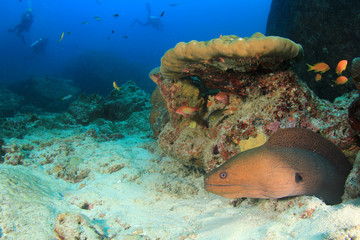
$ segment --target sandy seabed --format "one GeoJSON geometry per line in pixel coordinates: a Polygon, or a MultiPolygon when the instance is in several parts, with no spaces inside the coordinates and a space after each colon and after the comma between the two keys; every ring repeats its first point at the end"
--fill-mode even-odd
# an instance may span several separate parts
{"type": "Polygon", "coordinates": [[[162,153],[155,140],[148,138],[148,134],[132,134],[116,140],[100,141],[87,134],[85,129],[73,129],[64,130],[51,130],[34,132],[21,139],[7,139],[5,147],[14,148],[14,152],[8,151],[9,157],[15,157],[19,152],[16,147],[31,149],[27,155],[23,157],[23,165],[0,164],[0,239],[47,239],[187,239],[360,239],[360,198],[334,206],[328,206],[316,197],[304,196],[277,200],[273,199],[267,200],[246,199],[242,200],[226,199],[206,192],[203,187],[203,178],[201,174],[187,168],[162,153]]]}

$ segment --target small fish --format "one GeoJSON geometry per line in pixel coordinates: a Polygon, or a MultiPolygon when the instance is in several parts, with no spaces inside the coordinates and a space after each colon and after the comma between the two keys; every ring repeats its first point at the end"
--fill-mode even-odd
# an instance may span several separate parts
{"type": "Polygon", "coordinates": [[[178,6],[180,4],[176,3],[172,3],[168,5],[171,7],[178,6]]]}
{"type": "Polygon", "coordinates": [[[96,16],[92,17],[97,21],[103,21],[100,17],[96,16]]]}
{"type": "Polygon", "coordinates": [[[340,74],[346,69],[347,65],[347,60],[341,60],[338,64],[336,68],[336,72],[338,75],[342,75],[340,74]]]}
{"type": "Polygon", "coordinates": [[[61,100],[64,100],[62,101],[67,100],[73,97],[70,93],[69,95],[62,97],[61,100]]]}
{"type": "Polygon", "coordinates": [[[114,90],[115,89],[118,91],[120,91],[120,87],[117,85],[115,81],[113,83],[114,90]]]}
{"type": "Polygon", "coordinates": [[[110,35],[108,38],[107,36],[107,40],[110,40],[111,39],[110,35]]]}
{"type": "Polygon", "coordinates": [[[118,16],[119,18],[119,14],[115,13],[117,14],[113,14],[113,17],[117,18],[118,16]]]}
{"type": "Polygon", "coordinates": [[[308,67],[308,71],[312,71],[319,72],[323,73],[329,70],[330,69],[329,65],[325,64],[327,63],[322,62],[320,63],[318,63],[314,65],[307,64],[307,65],[309,68],[308,67]]]}
{"type": "Polygon", "coordinates": [[[317,73],[315,77],[316,82],[317,81],[320,81],[322,79],[322,75],[319,73],[317,73]]]}
{"type": "Polygon", "coordinates": [[[164,10],[160,15],[160,17],[164,16],[165,12],[164,10]]]}
{"type": "Polygon", "coordinates": [[[127,39],[128,37],[129,36],[125,35],[122,37],[127,39]]]}
{"type": "Polygon", "coordinates": [[[71,33],[72,32],[67,32],[67,35],[70,35],[71,33]]]}
{"type": "Polygon", "coordinates": [[[224,110],[222,109],[218,109],[216,110],[215,110],[208,115],[207,120],[209,122],[215,122],[224,116],[224,110]]]}
{"type": "Polygon", "coordinates": [[[215,97],[216,100],[226,105],[230,104],[229,103],[229,97],[228,93],[224,92],[221,92],[221,90],[215,97]]]}
{"type": "Polygon", "coordinates": [[[63,31],[58,41],[59,42],[61,42],[64,36],[64,32],[63,31]]]}
{"type": "Polygon", "coordinates": [[[336,85],[340,85],[345,84],[348,80],[348,78],[344,76],[341,76],[337,78],[335,82],[336,85]]]}
{"type": "Polygon", "coordinates": [[[200,111],[200,109],[196,107],[182,106],[180,107],[176,110],[177,115],[178,114],[182,114],[181,115],[186,118],[187,117],[190,115],[194,115],[197,111],[200,111]]]}
{"type": "Polygon", "coordinates": [[[110,32],[113,34],[116,32],[113,30],[110,32]]]}
{"type": "Polygon", "coordinates": [[[84,24],[88,24],[88,22],[86,21],[84,21],[80,23],[84,24]]]}

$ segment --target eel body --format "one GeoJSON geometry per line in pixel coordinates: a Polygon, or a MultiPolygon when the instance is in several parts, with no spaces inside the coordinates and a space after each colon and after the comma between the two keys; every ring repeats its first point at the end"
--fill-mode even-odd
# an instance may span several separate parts
{"type": "Polygon", "coordinates": [[[342,202],[341,198],[344,192],[344,185],[347,177],[351,169],[351,165],[345,156],[337,146],[320,135],[309,130],[300,128],[289,128],[287,129],[281,129],[272,134],[266,143],[259,147],[245,151],[234,156],[227,161],[222,165],[208,173],[205,177],[205,188],[209,191],[227,198],[240,198],[244,197],[257,198],[280,198],[301,195],[313,195],[322,199],[328,204],[337,204],[342,202]]]}

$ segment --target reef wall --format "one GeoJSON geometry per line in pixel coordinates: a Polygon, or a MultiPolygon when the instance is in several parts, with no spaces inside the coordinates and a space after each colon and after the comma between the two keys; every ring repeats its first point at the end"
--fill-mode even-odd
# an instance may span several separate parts
{"type": "MultiPolygon", "coordinates": [[[[319,97],[333,101],[337,97],[355,88],[351,81],[344,85],[334,87],[333,81],[336,80],[337,76],[334,70],[338,62],[343,59],[351,60],[359,54],[360,48],[358,41],[360,37],[360,31],[357,29],[360,24],[360,15],[358,9],[360,9],[360,1],[354,1],[323,0],[319,1],[292,0],[273,0],[268,19],[266,33],[268,35],[275,35],[289,38],[302,45],[306,53],[301,64],[296,65],[296,72],[302,80],[306,82],[310,87],[319,97]],[[323,75],[323,79],[318,82],[315,81],[313,72],[308,72],[306,63],[313,64],[318,62],[325,62],[330,65],[331,69],[323,75]]],[[[349,77],[349,71],[345,71],[344,74],[349,77]]]]}

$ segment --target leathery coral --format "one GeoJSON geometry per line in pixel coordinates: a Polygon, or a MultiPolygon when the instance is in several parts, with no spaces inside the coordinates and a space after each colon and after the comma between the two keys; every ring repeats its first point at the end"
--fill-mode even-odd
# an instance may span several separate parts
{"type": "Polygon", "coordinates": [[[241,151],[240,145],[248,148],[253,138],[265,140],[273,132],[279,128],[296,127],[307,128],[320,133],[344,150],[348,150],[347,154],[353,156],[356,151],[353,136],[349,128],[346,108],[355,97],[351,94],[343,97],[332,103],[318,98],[312,92],[290,69],[291,64],[300,58],[303,53],[302,47],[288,39],[272,36],[266,37],[258,33],[249,38],[240,38],[235,35],[225,36],[205,42],[192,41],[188,43],[180,43],[166,53],[162,59],[161,66],[150,73],[150,78],[158,85],[169,112],[170,120],[162,129],[158,137],[158,141],[162,149],[167,153],[187,165],[194,165],[208,171],[218,166],[237,153],[241,151]],[[178,114],[184,105],[188,108],[186,113],[178,114]]]}

